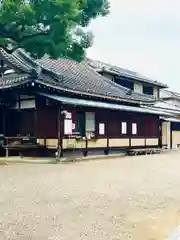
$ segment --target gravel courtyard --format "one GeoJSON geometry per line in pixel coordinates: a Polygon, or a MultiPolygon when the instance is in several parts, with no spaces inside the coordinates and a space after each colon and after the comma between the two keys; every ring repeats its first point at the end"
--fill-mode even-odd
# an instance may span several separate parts
{"type": "Polygon", "coordinates": [[[0,166],[0,239],[5,240],[77,240],[81,239],[90,240],[124,240],[128,239],[141,240],[163,240],[180,222],[180,153],[170,153],[160,155],[132,157],[65,164],[48,164],[44,165],[36,164],[17,164],[4,166],[0,166]]]}

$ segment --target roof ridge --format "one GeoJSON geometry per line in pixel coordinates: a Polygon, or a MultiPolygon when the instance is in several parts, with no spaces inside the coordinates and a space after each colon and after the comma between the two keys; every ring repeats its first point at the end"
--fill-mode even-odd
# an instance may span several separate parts
{"type": "Polygon", "coordinates": [[[20,56],[18,57],[21,57],[25,59],[27,64],[27,61],[31,66],[36,68],[38,64],[37,63],[35,60],[36,59],[34,59],[28,55],[29,54],[22,49],[18,49],[14,52],[20,56]]]}
{"type": "Polygon", "coordinates": [[[127,68],[125,68],[121,66],[107,63],[103,61],[93,59],[89,58],[85,58],[91,61],[95,61],[101,64],[105,64],[107,66],[111,67],[115,67],[119,68],[123,70],[125,70],[132,73],[137,74],[138,74],[138,72],[131,70],[127,68]]]}
{"type": "Polygon", "coordinates": [[[23,72],[29,73],[30,72],[29,70],[29,66],[27,66],[27,64],[23,62],[22,61],[21,59],[15,52],[12,54],[7,53],[3,48],[0,48],[0,52],[2,56],[6,59],[6,61],[10,63],[10,66],[11,64],[13,69],[13,67],[18,69],[22,71],[23,72]]]}

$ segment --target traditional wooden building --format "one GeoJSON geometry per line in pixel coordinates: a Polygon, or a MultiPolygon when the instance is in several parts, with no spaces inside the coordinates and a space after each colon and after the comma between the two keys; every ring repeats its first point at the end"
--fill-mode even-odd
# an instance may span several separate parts
{"type": "Polygon", "coordinates": [[[1,72],[0,89],[0,100],[1,104],[0,113],[0,134],[6,138],[3,144],[7,155],[12,149],[13,153],[24,150],[24,154],[55,152],[59,148],[62,155],[68,152],[75,152],[85,155],[93,151],[101,151],[107,153],[114,150],[121,149],[144,147],[161,147],[163,138],[161,129],[162,123],[161,117],[172,116],[169,113],[152,108],[156,101],[154,97],[149,95],[133,91],[117,84],[106,77],[99,74],[95,70],[85,63],[78,63],[74,61],[65,59],[58,60],[44,59],[35,61],[26,54],[22,50],[18,50],[11,55],[0,49],[1,72]]]}

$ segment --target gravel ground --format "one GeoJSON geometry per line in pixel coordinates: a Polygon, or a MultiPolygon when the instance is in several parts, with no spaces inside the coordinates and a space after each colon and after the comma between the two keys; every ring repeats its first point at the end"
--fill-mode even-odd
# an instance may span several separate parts
{"type": "Polygon", "coordinates": [[[83,239],[88,240],[125,240],[129,239],[140,240],[163,240],[173,229],[179,225],[180,215],[180,192],[179,188],[180,184],[180,153],[169,153],[160,155],[132,157],[84,162],[65,164],[44,165],[36,164],[17,164],[4,166],[0,166],[0,240],[28,240],[32,239],[39,240],[79,240],[83,239]]]}

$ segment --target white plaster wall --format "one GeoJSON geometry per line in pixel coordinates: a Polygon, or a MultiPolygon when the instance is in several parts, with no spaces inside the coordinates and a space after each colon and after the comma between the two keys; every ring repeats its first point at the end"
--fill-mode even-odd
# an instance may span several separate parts
{"type": "Polygon", "coordinates": [[[134,83],[134,92],[143,93],[143,85],[139,83],[134,83]]]}
{"type": "Polygon", "coordinates": [[[170,122],[163,122],[162,125],[162,144],[165,145],[167,144],[167,148],[170,148],[170,136],[171,132],[170,134],[171,129],[170,126],[170,122]]]}

